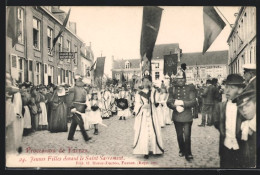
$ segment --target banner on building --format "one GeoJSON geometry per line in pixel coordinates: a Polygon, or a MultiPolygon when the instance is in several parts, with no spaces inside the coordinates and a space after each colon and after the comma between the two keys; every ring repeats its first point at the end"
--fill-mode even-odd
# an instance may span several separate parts
{"type": "Polygon", "coordinates": [[[96,61],[96,68],[94,73],[94,77],[96,78],[101,77],[103,77],[104,73],[104,67],[105,61],[105,57],[98,57],[96,61]]]}
{"type": "Polygon", "coordinates": [[[225,23],[218,14],[215,10],[213,6],[206,6],[204,7],[203,8],[203,15],[204,33],[204,37],[203,54],[204,54],[215,40],[220,33],[222,31],[226,24],[225,23]]]}
{"type": "Polygon", "coordinates": [[[166,75],[171,76],[173,74],[175,75],[177,72],[178,56],[177,54],[172,54],[168,55],[164,55],[164,75],[168,74],[166,75]]]}

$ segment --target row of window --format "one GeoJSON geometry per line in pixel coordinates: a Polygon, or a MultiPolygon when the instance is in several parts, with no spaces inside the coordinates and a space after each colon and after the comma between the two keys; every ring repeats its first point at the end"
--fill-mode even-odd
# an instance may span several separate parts
{"type": "MultiPolygon", "coordinates": [[[[36,85],[42,84],[47,85],[51,83],[54,83],[54,66],[46,64],[43,64],[39,62],[35,62],[35,68],[33,71],[33,61],[31,60],[27,60],[24,58],[15,55],[11,55],[11,75],[21,83],[25,81],[29,81],[34,83],[36,85]]],[[[58,68],[57,82],[58,84],[65,83],[72,84],[73,82],[72,76],[73,77],[74,76],[72,72],[68,70],[65,70],[61,68],[58,68]]]]}
{"type": "Polygon", "coordinates": [[[251,63],[255,64],[256,62],[256,47],[254,46],[252,46],[245,49],[245,51],[242,55],[238,57],[236,61],[232,63],[232,65],[230,67],[230,73],[238,73],[243,74],[242,65],[247,64],[251,64],[251,63]]]}
{"type": "MultiPolygon", "coordinates": [[[[41,21],[35,17],[33,17],[33,48],[40,51],[41,35],[41,21]]],[[[21,29],[19,31],[18,43],[23,44],[24,44],[24,9],[22,8],[18,8],[18,16],[17,16],[19,23],[18,22],[19,26],[17,26],[21,29]]],[[[54,34],[52,28],[48,26],[47,29],[47,43],[48,53],[49,55],[53,55],[52,49],[53,45],[54,34]]],[[[60,36],[57,41],[58,49],[59,52],[63,52],[64,50],[70,52],[72,52],[71,45],[71,41],[69,40],[66,41],[66,48],[63,47],[63,36],[60,36]]],[[[78,52],[78,46],[74,44],[74,48],[73,52],[79,53],[78,52]]],[[[74,64],[77,64],[77,54],[75,54],[74,64]]],[[[67,62],[70,62],[70,59],[68,59],[67,62]]]]}
{"type": "MultiPolygon", "coordinates": [[[[125,69],[130,69],[131,65],[129,61],[126,61],[125,64],[125,69]]],[[[154,68],[159,68],[159,63],[152,63],[154,66],[154,68]]]]}
{"type": "Polygon", "coordinates": [[[230,55],[232,58],[237,54],[238,50],[242,44],[242,40],[244,44],[251,35],[253,33],[255,33],[256,29],[256,18],[255,7],[246,7],[244,14],[242,14],[240,19],[239,19],[237,28],[232,37],[230,43],[230,55]]]}

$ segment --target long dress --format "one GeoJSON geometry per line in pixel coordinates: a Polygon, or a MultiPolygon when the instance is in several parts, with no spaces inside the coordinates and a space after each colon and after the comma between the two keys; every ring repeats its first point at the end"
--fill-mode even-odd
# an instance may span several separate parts
{"type": "Polygon", "coordinates": [[[48,125],[47,116],[47,111],[45,103],[45,95],[44,95],[40,93],[37,95],[38,100],[37,98],[36,100],[38,101],[42,112],[40,113],[39,114],[39,125],[42,126],[46,126],[48,125]]]}
{"type": "Polygon", "coordinates": [[[52,132],[67,132],[68,129],[67,124],[67,106],[65,102],[65,96],[58,96],[58,94],[56,93],[53,98],[50,102],[51,102],[51,111],[49,127],[49,131],[52,132]]]}
{"type": "Polygon", "coordinates": [[[148,89],[144,89],[135,95],[135,106],[134,111],[136,115],[135,119],[134,128],[134,135],[133,154],[139,154],[148,155],[150,151],[154,154],[164,154],[162,138],[161,134],[161,130],[157,116],[158,115],[153,115],[154,111],[154,101],[151,100],[151,93],[148,89]],[[144,109],[143,106],[147,104],[150,105],[150,109],[144,109]]]}
{"type": "Polygon", "coordinates": [[[31,121],[31,116],[30,111],[28,106],[29,104],[29,100],[30,102],[31,97],[29,93],[25,92],[22,96],[23,107],[25,112],[24,113],[24,129],[30,129],[32,128],[31,121]]]}
{"type": "Polygon", "coordinates": [[[47,101],[46,105],[47,113],[47,119],[48,123],[49,123],[51,112],[51,105],[50,101],[53,95],[53,93],[52,92],[48,92],[45,96],[45,98],[47,101]]]}
{"type": "Polygon", "coordinates": [[[11,98],[7,98],[6,101],[6,134],[5,139],[6,147],[6,153],[15,153],[17,148],[16,147],[16,143],[14,135],[15,135],[15,130],[14,124],[16,119],[16,115],[14,110],[14,106],[12,102],[11,103],[11,98]]]}
{"type": "Polygon", "coordinates": [[[13,107],[14,112],[16,115],[14,122],[14,126],[15,130],[14,134],[15,140],[15,146],[17,150],[21,145],[23,133],[24,125],[24,119],[22,113],[22,100],[20,92],[18,92],[14,94],[13,102],[14,108],[13,107]]]}
{"type": "Polygon", "coordinates": [[[118,108],[118,115],[119,117],[123,116],[121,117],[125,117],[127,118],[131,116],[131,113],[129,108],[130,102],[129,104],[130,99],[129,99],[130,97],[128,92],[126,91],[120,91],[118,95],[118,100],[122,99],[126,99],[128,104],[128,108],[124,109],[122,109],[118,108]]]}
{"type": "Polygon", "coordinates": [[[166,103],[167,103],[168,95],[167,93],[161,93],[160,96],[160,103],[159,107],[160,105],[161,114],[163,114],[163,122],[164,126],[166,124],[172,124],[171,115],[170,109],[168,107],[166,103]]]}
{"type": "Polygon", "coordinates": [[[161,99],[162,97],[160,93],[161,92],[155,91],[154,90],[153,96],[154,100],[157,105],[155,105],[155,110],[154,108],[155,112],[154,115],[159,115],[157,116],[160,127],[164,127],[165,125],[165,120],[164,113],[162,107],[161,101],[162,101],[161,99]]]}
{"type": "Polygon", "coordinates": [[[101,111],[102,113],[102,118],[109,118],[111,115],[110,103],[111,101],[111,95],[109,91],[104,91],[101,95],[101,99],[102,105],[103,107],[101,111]]]}
{"type": "Polygon", "coordinates": [[[111,93],[111,103],[110,101],[111,110],[112,114],[117,114],[117,107],[115,102],[117,97],[115,93],[111,93]]]}

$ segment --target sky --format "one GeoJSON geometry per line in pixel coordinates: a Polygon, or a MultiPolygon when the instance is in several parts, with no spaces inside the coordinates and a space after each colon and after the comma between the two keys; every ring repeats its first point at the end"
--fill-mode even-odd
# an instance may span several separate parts
{"type": "MultiPolygon", "coordinates": [[[[133,59],[140,58],[140,43],[143,7],[139,6],[131,7],[124,6],[108,7],[90,6],[92,7],[82,6],[72,6],[69,21],[77,22],[77,34],[88,46],[90,42],[94,53],[95,59],[101,55],[106,57],[105,66],[105,74],[111,77],[112,55],[116,59],[133,59]]],[[[159,33],[155,44],[178,43],[183,53],[194,52],[202,52],[204,39],[203,18],[203,7],[201,6],[192,7],[174,6],[159,6],[163,9],[159,33]]],[[[231,30],[231,28],[224,18],[220,15],[225,22],[226,26],[208,50],[209,51],[228,50],[227,40],[231,30]]],[[[234,25],[236,18],[233,14],[238,13],[240,7],[227,7],[219,6],[218,8],[228,21],[230,23],[234,25]]],[[[63,6],[59,7],[67,13],[70,7],[63,6]]]]}

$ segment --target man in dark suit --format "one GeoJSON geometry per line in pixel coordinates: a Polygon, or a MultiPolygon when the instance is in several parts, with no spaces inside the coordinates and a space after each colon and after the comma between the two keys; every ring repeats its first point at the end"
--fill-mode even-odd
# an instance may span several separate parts
{"type": "Polygon", "coordinates": [[[241,127],[241,139],[240,150],[241,154],[240,159],[241,168],[251,168],[256,167],[256,94],[255,90],[248,90],[250,91],[245,91],[236,97],[232,102],[236,103],[238,107],[238,109],[241,113],[244,119],[246,119],[246,120],[242,122],[241,127]]]}
{"type": "Polygon", "coordinates": [[[214,100],[216,88],[212,85],[212,81],[211,80],[207,80],[206,82],[207,86],[204,90],[202,94],[201,95],[204,99],[203,98],[202,115],[202,121],[200,125],[197,126],[202,127],[204,127],[206,123],[206,114],[207,116],[207,125],[210,126],[212,125],[212,111],[214,106],[215,100],[214,100]]]}
{"type": "Polygon", "coordinates": [[[177,139],[179,147],[179,156],[181,157],[185,156],[186,160],[189,161],[193,159],[193,156],[191,152],[191,127],[193,122],[192,109],[196,104],[196,102],[195,89],[191,86],[185,84],[186,82],[186,78],[184,70],[180,70],[175,77],[176,83],[174,86],[169,88],[169,96],[167,102],[167,106],[171,109],[173,110],[172,119],[173,119],[177,135],[177,139]]]}
{"type": "Polygon", "coordinates": [[[227,100],[226,102],[221,102],[216,105],[213,115],[214,126],[218,129],[220,133],[219,148],[220,164],[220,168],[240,168],[241,166],[240,162],[241,158],[240,148],[241,142],[241,124],[243,120],[241,113],[238,110],[236,103],[232,103],[232,99],[233,99],[239,94],[243,91],[244,85],[243,81],[243,77],[237,74],[230,74],[227,78],[225,84],[225,92],[227,100]]]}
{"type": "Polygon", "coordinates": [[[252,90],[256,90],[256,65],[254,64],[245,64],[244,66],[243,64],[244,74],[244,75],[246,86],[244,90],[245,91],[252,90]]]}

